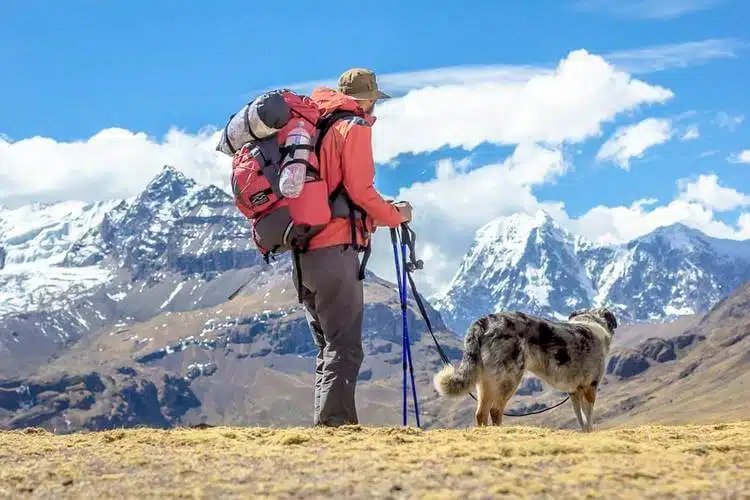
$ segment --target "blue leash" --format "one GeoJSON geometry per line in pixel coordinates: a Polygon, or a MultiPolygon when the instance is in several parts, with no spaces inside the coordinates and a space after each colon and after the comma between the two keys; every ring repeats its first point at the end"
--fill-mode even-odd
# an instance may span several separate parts
{"type": "MultiPolygon", "coordinates": [[[[395,229],[391,229],[391,236],[394,252],[394,256],[402,315],[402,383],[402,422],[405,427],[407,424],[407,400],[408,396],[407,381],[407,364],[409,369],[416,419],[417,427],[421,427],[420,421],[418,401],[414,376],[413,364],[410,346],[410,339],[408,331],[407,294],[406,284],[407,278],[406,274],[407,270],[406,255],[407,245],[404,237],[401,241],[401,259],[399,259],[398,244],[398,236],[395,229]]],[[[402,227],[402,231],[407,230],[402,227]]]]}

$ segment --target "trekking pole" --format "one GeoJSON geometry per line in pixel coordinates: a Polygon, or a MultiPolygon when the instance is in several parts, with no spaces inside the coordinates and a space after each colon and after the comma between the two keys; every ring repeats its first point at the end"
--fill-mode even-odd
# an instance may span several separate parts
{"type": "MultiPolygon", "coordinates": [[[[391,228],[390,230],[394,256],[399,297],[402,313],[402,319],[405,318],[405,304],[403,298],[403,292],[402,279],[400,267],[399,258],[397,239],[397,234],[395,229],[391,228]]],[[[403,426],[407,426],[407,386],[406,367],[407,369],[405,342],[405,338],[402,332],[402,366],[403,380],[402,395],[403,399],[402,406],[402,422],[403,426]]]]}
{"type": "Polygon", "coordinates": [[[402,316],[402,425],[407,426],[408,404],[408,399],[407,364],[409,369],[417,423],[418,428],[421,426],[419,415],[418,403],[414,378],[413,367],[408,330],[407,294],[406,283],[406,247],[402,241],[401,248],[401,256],[399,256],[398,247],[398,235],[395,229],[391,229],[391,236],[394,253],[394,259],[396,270],[402,316]]]}
{"type": "Polygon", "coordinates": [[[412,388],[412,395],[414,403],[417,427],[421,427],[420,423],[420,419],[418,401],[414,376],[413,362],[410,345],[410,339],[408,331],[407,308],[406,310],[407,300],[407,289],[406,285],[407,277],[407,259],[406,255],[407,247],[407,226],[402,226],[401,250],[402,262],[402,266],[401,270],[402,274],[403,294],[403,328],[405,340],[406,350],[412,388]]]}

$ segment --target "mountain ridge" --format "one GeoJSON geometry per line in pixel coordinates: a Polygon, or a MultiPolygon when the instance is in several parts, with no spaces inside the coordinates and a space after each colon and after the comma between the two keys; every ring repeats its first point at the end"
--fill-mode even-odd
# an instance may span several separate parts
{"type": "Polygon", "coordinates": [[[559,319],[565,318],[572,310],[583,307],[606,306],[617,312],[624,322],[665,322],[681,316],[705,312],[738,285],[750,278],[750,240],[730,240],[715,238],[679,222],[665,226],[621,244],[597,244],[567,230],[547,212],[540,210],[532,214],[516,214],[495,219],[481,227],[458,268],[445,294],[434,300],[436,306],[453,330],[461,332],[477,317],[502,310],[519,310],[559,319]]]}

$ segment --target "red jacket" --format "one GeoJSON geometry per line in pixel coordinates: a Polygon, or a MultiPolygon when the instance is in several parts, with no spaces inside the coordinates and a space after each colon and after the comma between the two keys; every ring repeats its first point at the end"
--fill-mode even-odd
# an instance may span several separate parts
{"type": "MultiPolygon", "coordinates": [[[[379,226],[398,227],[404,220],[396,208],[385,200],[374,188],[374,177],[375,173],[371,142],[371,125],[375,122],[375,118],[364,113],[356,101],[343,94],[330,89],[322,88],[314,90],[310,97],[324,114],[337,110],[353,111],[362,117],[370,126],[346,120],[339,120],[330,129],[321,143],[320,158],[320,176],[327,182],[329,196],[342,181],[347,193],[353,202],[367,212],[366,228],[367,236],[362,236],[362,230],[358,231],[358,244],[366,245],[370,234],[379,226]]],[[[348,219],[335,218],[317,235],[311,239],[309,249],[351,243],[351,227],[348,219]]]]}

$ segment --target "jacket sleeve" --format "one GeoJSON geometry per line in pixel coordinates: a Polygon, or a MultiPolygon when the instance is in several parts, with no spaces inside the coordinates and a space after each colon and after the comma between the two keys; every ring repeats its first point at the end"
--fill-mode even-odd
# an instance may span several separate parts
{"type": "Polygon", "coordinates": [[[374,188],[374,178],[375,172],[371,144],[371,129],[367,126],[353,124],[347,134],[343,144],[341,160],[344,186],[353,202],[365,210],[374,221],[376,226],[398,227],[403,221],[402,216],[394,206],[386,201],[374,188]]]}

